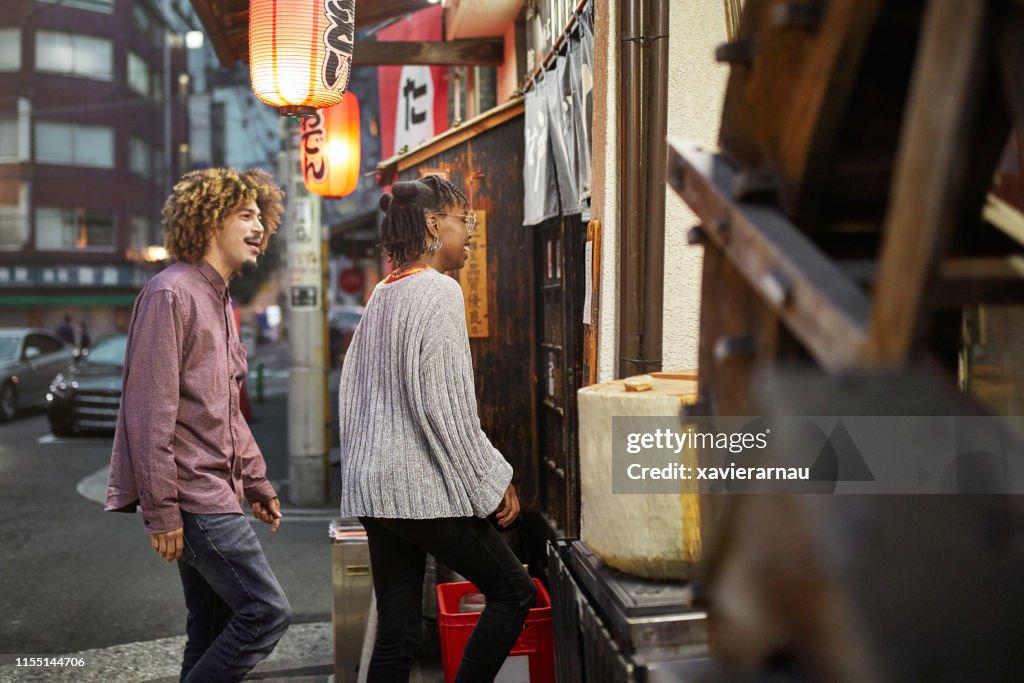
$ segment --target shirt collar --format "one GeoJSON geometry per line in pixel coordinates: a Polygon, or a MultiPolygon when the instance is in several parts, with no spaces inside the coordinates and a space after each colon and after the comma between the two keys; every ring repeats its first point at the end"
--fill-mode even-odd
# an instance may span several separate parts
{"type": "Polygon", "coordinates": [[[218,271],[208,261],[203,260],[198,269],[200,273],[214,289],[221,298],[227,297],[228,285],[218,271]]]}

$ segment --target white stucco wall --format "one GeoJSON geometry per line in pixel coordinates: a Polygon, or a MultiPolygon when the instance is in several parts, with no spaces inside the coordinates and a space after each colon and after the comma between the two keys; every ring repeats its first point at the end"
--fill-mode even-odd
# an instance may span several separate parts
{"type": "Polygon", "coordinates": [[[618,240],[619,136],[618,126],[619,50],[618,29],[619,0],[595,0],[595,74],[607,74],[607,78],[595,77],[593,128],[592,218],[600,220],[602,225],[601,266],[597,376],[598,383],[613,379],[617,376],[618,264],[618,240]]]}
{"type": "MultiPolygon", "coordinates": [[[[600,81],[595,84],[594,130],[595,134],[593,216],[602,220],[602,269],[598,369],[598,381],[607,381],[617,376],[618,298],[618,238],[619,139],[618,135],[619,41],[608,38],[618,35],[619,0],[595,0],[598,19],[595,38],[599,57],[604,48],[610,76],[605,87],[600,81]]],[[[671,0],[670,7],[668,110],[668,135],[693,138],[711,145],[716,143],[728,70],[714,60],[714,49],[727,38],[723,3],[719,0],[671,0]]],[[[665,267],[663,329],[663,369],[668,370],[696,368],[698,359],[699,317],[702,249],[686,245],[686,232],[698,221],[673,190],[668,189],[666,204],[665,267]]],[[[602,73],[600,62],[596,72],[602,73]]]]}
{"type": "MultiPolygon", "coordinates": [[[[673,0],[670,4],[670,43],[668,95],[668,135],[692,138],[713,146],[716,142],[720,123],[722,103],[729,70],[714,60],[714,48],[727,39],[724,9],[721,0],[673,0]]],[[[686,245],[686,232],[699,221],[673,190],[669,187],[666,200],[663,341],[663,369],[668,370],[698,368],[700,289],[703,249],[686,245]]]]}

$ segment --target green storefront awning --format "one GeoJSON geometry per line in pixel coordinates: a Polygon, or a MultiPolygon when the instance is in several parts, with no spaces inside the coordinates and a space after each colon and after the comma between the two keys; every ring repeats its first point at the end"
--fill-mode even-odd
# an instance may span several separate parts
{"type": "Polygon", "coordinates": [[[0,309],[23,308],[54,308],[77,307],[130,307],[134,305],[137,293],[84,293],[40,294],[0,294],[0,309]]]}

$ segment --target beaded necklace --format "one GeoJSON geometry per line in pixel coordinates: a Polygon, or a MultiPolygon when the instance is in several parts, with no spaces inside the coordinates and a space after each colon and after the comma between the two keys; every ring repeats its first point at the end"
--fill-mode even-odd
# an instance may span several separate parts
{"type": "Polygon", "coordinates": [[[402,266],[389,274],[383,281],[384,284],[388,284],[404,278],[424,271],[430,269],[430,266],[420,261],[416,261],[402,266]]]}

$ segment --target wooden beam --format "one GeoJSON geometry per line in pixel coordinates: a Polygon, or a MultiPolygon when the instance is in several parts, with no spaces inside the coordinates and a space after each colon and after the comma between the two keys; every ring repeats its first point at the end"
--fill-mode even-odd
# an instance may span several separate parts
{"type": "Polygon", "coordinates": [[[371,2],[357,2],[355,28],[361,29],[378,24],[391,19],[408,15],[420,10],[434,6],[429,0],[375,0],[371,2]]]}
{"type": "MultiPolygon", "coordinates": [[[[701,220],[711,249],[719,250],[824,368],[831,372],[843,372],[856,366],[866,344],[869,302],[866,294],[778,210],[768,205],[736,201],[731,194],[737,184],[737,173],[721,154],[715,154],[690,141],[670,140],[668,181],[701,220]]],[[[715,300],[716,292],[704,289],[704,300],[715,300]]]]}
{"type": "MultiPolygon", "coordinates": [[[[778,201],[789,216],[814,216],[829,179],[825,172],[832,159],[864,56],[886,3],[880,0],[831,0],[827,3],[762,1],[746,2],[738,38],[723,49],[722,57],[753,50],[752,61],[733,62],[727,87],[719,140],[722,148],[743,168],[778,171],[780,183],[778,201]],[[812,8],[809,24],[792,22],[787,10],[812,8]]],[[[809,226],[799,223],[806,232],[809,226]]]]}
{"type": "Polygon", "coordinates": [[[885,227],[870,324],[870,340],[865,361],[878,366],[901,366],[909,360],[917,341],[921,314],[927,308],[926,293],[937,273],[938,264],[961,213],[965,190],[965,171],[969,166],[971,127],[980,107],[978,97],[987,63],[984,53],[989,37],[986,15],[991,3],[954,0],[931,0],[925,15],[905,116],[885,227]]]}
{"type": "MultiPolygon", "coordinates": [[[[1006,256],[957,257],[945,259],[939,264],[934,282],[930,287],[926,306],[928,310],[955,308],[983,302],[987,304],[1024,304],[1024,255],[1014,254],[1006,256]]],[[[843,260],[836,263],[850,279],[869,290],[873,287],[878,277],[879,265],[875,260],[843,260]]]]}
{"type": "Polygon", "coordinates": [[[503,37],[462,40],[443,42],[413,41],[356,41],[354,48],[354,65],[360,66],[371,65],[463,65],[496,66],[503,64],[503,37]]]}

